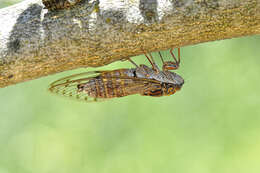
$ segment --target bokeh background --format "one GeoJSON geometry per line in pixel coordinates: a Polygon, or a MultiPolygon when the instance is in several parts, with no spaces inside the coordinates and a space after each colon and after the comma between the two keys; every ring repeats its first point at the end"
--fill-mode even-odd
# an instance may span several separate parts
{"type": "MultiPolygon", "coordinates": [[[[93,68],[75,70],[54,75],[0,89],[0,173],[70,173],[74,172],[81,173],[152,173],[170,172],[187,173],[229,173],[260,172],[260,78],[260,36],[255,36],[207,43],[182,48],[182,59],[181,66],[178,72],[185,79],[185,83],[181,91],[172,96],[157,98],[144,97],[137,95],[96,103],[79,102],[69,99],[53,95],[47,91],[48,85],[53,81],[64,76],[84,71],[91,71],[93,68]]],[[[127,62],[117,62],[98,69],[107,70],[132,66],[127,62]]],[[[19,1],[0,0],[0,7],[11,5],[19,1]]],[[[143,56],[132,58],[138,63],[148,63],[143,56]]],[[[170,58],[169,51],[164,51],[163,55],[170,58]]]]}

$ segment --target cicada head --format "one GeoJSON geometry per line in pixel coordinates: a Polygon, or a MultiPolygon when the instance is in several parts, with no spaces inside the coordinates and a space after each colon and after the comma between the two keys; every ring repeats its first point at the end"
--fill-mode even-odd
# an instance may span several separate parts
{"type": "Polygon", "coordinates": [[[180,90],[183,84],[184,84],[184,80],[183,83],[179,85],[168,83],[163,83],[162,85],[163,91],[163,95],[169,95],[167,96],[172,95],[177,91],[180,90]]]}

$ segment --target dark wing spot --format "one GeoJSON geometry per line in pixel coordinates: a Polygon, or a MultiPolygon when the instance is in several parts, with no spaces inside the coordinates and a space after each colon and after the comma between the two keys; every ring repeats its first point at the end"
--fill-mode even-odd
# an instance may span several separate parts
{"type": "Polygon", "coordinates": [[[137,77],[136,72],[136,70],[133,71],[134,77],[137,77]]]}

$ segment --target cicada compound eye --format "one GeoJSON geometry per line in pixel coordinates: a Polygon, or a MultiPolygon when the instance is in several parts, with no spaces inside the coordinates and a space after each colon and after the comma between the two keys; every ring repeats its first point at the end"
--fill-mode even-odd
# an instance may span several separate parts
{"type": "Polygon", "coordinates": [[[176,92],[175,88],[171,87],[169,89],[168,87],[167,94],[167,95],[171,95],[175,93],[176,92]]]}

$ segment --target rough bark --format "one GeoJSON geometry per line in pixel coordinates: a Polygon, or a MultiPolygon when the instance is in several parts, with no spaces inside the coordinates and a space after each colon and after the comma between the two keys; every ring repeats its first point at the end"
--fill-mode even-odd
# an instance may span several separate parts
{"type": "Polygon", "coordinates": [[[117,0],[112,0],[88,1],[84,0],[73,8],[51,12],[44,8],[40,0],[27,0],[23,2],[11,7],[0,9],[0,87],[4,87],[10,85],[67,70],[82,67],[91,67],[101,66],[122,59],[147,52],[163,50],[173,47],[178,47],[216,40],[260,34],[260,0],[159,0],[140,0],[136,1],[128,0],[123,1],[117,0]]]}

